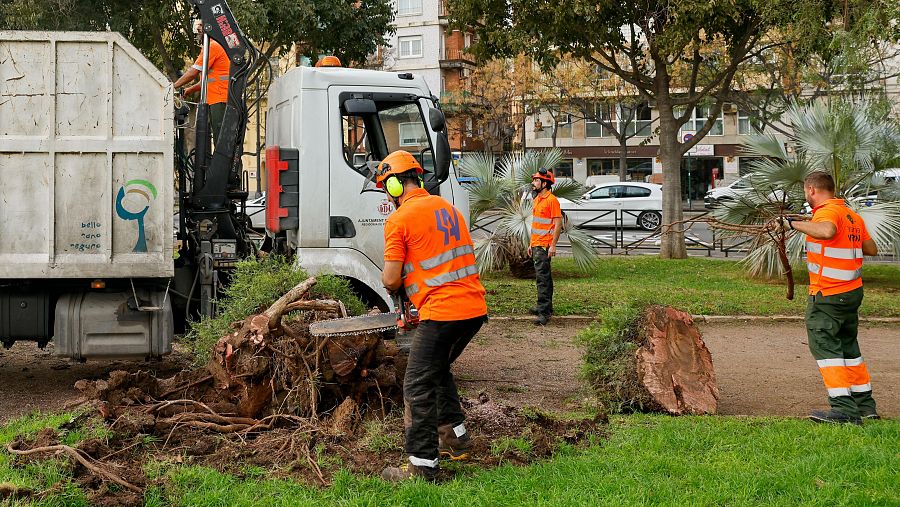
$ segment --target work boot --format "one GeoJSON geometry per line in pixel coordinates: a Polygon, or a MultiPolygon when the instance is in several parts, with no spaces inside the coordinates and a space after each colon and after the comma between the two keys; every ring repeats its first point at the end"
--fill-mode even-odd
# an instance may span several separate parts
{"type": "Polygon", "coordinates": [[[550,316],[546,315],[537,315],[532,321],[534,325],[540,325],[542,326],[547,324],[550,319],[550,316]]]}
{"type": "MultiPolygon", "coordinates": [[[[536,307],[531,307],[529,310],[529,314],[537,316],[538,315],[540,315],[540,312],[538,308],[536,307]]],[[[551,308],[550,315],[551,315],[554,313],[552,309],[551,308]]]]}
{"type": "Polygon", "coordinates": [[[454,461],[461,460],[467,460],[469,457],[469,451],[471,447],[471,439],[463,424],[455,426],[452,424],[446,424],[438,427],[439,443],[439,450],[440,454],[454,461]],[[457,436],[457,429],[462,433],[457,436]]]}
{"type": "Polygon", "coordinates": [[[812,421],[819,423],[846,424],[852,424],[861,425],[862,421],[860,417],[847,415],[833,410],[818,410],[812,412],[809,417],[812,421]]]}
{"type": "Polygon", "coordinates": [[[386,467],[381,474],[382,479],[389,482],[400,482],[418,477],[430,482],[436,481],[438,471],[437,467],[416,466],[410,463],[406,463],[398,467],[386,467]]]}
{"type": "Polygon", "coordinates": [[[861,413],[861,419],[866,420],[876,420],[880,419],[880,415],[877,412],[873,411],[871,412],[865,413],[861,413]]]}

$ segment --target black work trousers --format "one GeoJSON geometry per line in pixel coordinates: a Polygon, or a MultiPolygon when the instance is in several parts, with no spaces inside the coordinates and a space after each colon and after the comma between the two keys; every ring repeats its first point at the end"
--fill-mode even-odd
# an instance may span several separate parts
{"type": "Polygon", "coordinates": [[[553,309],[553,283],[551,271],[551,258],[548,254],[547,247],[532,247],[532,256],[536,274],[537,298],[536,310],[538,315],[549,317],[552,313],[553,309]]]}
{"type": "Polygon", "coordinates": [[[486,315],[475,318],[457,321],[422,321],[416,330],[410,352],[404,382],[405,422],[406,431],[405,450],[408,455],[423,460],[438,460],[438,426],[445,424],[457,425],[463,423],[465,418],[450,367],[486,320],[486,315]]]}

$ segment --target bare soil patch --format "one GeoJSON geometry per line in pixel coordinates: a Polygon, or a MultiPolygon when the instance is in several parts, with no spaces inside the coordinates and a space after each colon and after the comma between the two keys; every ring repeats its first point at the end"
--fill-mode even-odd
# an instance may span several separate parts
{"type": "MultiPolygon", "coordinates": [[[[719,414],[738,415],[806,416],[812,409],[827,408],[827,396],[815,362],[808,349],[806,332],[803,322],[769,324],[755,322],[746,324],[734,323],[699,324],[704,340],[712,354],[720,394],[719,414]]],[[[860,348],[872,377],[873,393],[882,417],[900,417],[900,328],[888,325],[862,325],[859,330],[860,348]]]]}

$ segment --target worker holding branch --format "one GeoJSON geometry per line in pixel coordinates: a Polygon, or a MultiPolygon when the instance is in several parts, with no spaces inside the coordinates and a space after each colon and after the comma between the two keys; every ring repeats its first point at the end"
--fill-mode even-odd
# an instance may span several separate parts
{"type": "Polygon", "coordinates": [[[464,425],[465,418],[450,367],[486,320],[485,290],[480,282],[472,240],[462,214],[442,197],[431,195],[422,186],[422,167],[412,154],[402,150],[393,152],[377,166],[376,185],[383,190],[396,209],[386,220],[384,231],[385,244],[383,282],[389,293],[404,292],[419,311],[420,321],[413,337],[404,379],[405,429],[405,450],[409,460],[403,467],[387,467],[381,475],[385,480],[396,481],[417,477],[433,480],[437,477],[439,456],[465,460],[470,444],[470,437],[464,425]]]}
{"type": "Polygon", "coordinates": [[[871,238],[861,217],[847,206],[843,199],[835,198],[835,184],[831,175],[817,170],[804,179],[804,190],[807,201],[813,208],[812,221],[802,221],[785,218],[779,219],[777,227],[781,230],[790,229],[806,234],[807,261],[810,281],[806,320],[809,348],[817,363],[826,388],[831,409],[811,412],[810,418],[816,422],[861,424],[862,419],[878,419],[869,373],[861,354],[857,338],[858,324],[858,310],[863,299],[863,284],[861,273],[864,255],[877,255],[877,246],[871,238]]]}

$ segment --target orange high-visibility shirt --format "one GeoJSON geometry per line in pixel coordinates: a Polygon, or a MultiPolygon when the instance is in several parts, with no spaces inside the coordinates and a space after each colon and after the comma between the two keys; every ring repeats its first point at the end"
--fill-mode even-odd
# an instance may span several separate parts
{"type": "Polygon", "coordinates": [[[861,270],[863,262],[862,242],[871,239],[864,223],[860,216],[847,207],[843,199],[830,199],[813,209],[813,222],[831,222],[836,226],[837,232],[831,240],[818,240],[807,236],[806,243],[808,268],[810,280],[809,294],[814,295],[820,292],[825,296],[844,293],[862,286],[861,270]]]}
{"type": "MultiPolygon", "coordinates": [[[[226,102],[228,97],[228,90],[230,67],[230,62],[222,46],[210,38],[209,50],[210,54],[208,62],[207,85],[207,104],[213,104],[226,102]]],[[[203,54],[202,50],[192,67],[202,72],[203,54]]]]}
{"type": "Polygon", "coordinates": [[[408,298],[418,308],[421,320],[448,321],[464,320],[486,315],[485,290],[481,284],[475,260],[473,244],[465,221],[457,209],[441,197],[431,195],[424,189],[410,190],[400,207],[389,216],[385,223],[385,247],[384,260],[403,262],[403,282],[408,298]]]}
{"type": "Polygon", "coordinates": [[[563,217],[558,199],[552,193],[548,192],[546,194],[535,197],[533,204],[532,220],[530,243],[530,247],[550,247],[553,237],[553,219],[563,217]]]}

